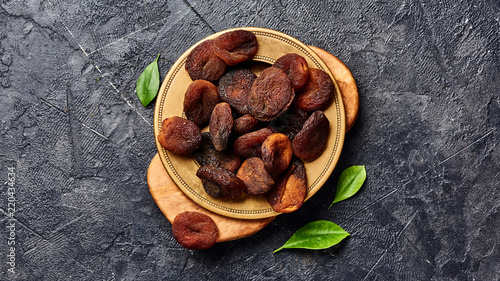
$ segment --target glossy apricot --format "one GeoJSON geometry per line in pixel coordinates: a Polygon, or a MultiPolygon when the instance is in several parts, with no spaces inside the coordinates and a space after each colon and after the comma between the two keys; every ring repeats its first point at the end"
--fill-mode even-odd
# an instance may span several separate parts
{"type": "Polygon", "coordinates": [[[181,117],[175,116],[163,120],[158,137],[158,141],[162,147],[173,153],[181,155],[188,155],[197,149],[201,143],[201,132],[197,125],[191,121],[181,117]]]}
{"type": "Polygon", "coordinates": [[[206,40],[197,45],[190,53],[186,59],[185,68],[192,80],[205,80],[213,82],[221,78],[224,73],[226,69],[226,64],[223,59],[216,55],[214,51],[214,40],[206,40]]]}

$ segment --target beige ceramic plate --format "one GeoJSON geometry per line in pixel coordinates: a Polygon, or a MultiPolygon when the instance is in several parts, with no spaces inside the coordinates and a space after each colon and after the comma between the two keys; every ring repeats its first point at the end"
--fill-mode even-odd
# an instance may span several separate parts
{"type": "MultiPolygon", "coordinates": [[[[154,125],[155,139],[161,161],[174,181],[185,194],[199,205],[214,212],[228,217],[250,219],[264,218],[279,215],[270,206],[263,196],[252,196],[244,195],[240,200],[224,200],[211,197],[204,190],[200,180],[196,175],[198,164],[190,157],[175,155],[165,150],[158,142],[157,138],[163,119],[173,116],[183,116],[183,103],[185,91],[192,81],[185,69],[185,62],[188,55],[199,42],[186,51],[174,64],[165,78],[160,89],[155,108],[154,125]]],[[[335,100],[325,112],[330,122],[330,134],[328,144],[323,154],[314,161],[305,163],[308,182],[308,192],[306,200],[316,193],[326,181],[335,167],[342,149],[345,133],[345,118],[344,109],[339,89],[335,83],[335,100]]],[[[297,53],[306,59],[310,68],[318,68],[327,72],[334,82],[334,78],[325,64],[309,47],[296,39],[285,34],[272,30],[262,28],[247,27],[241,28],[252,32],[256,35],[259,49],[249,66],[257,75],[265,64],[271,64],[282,55],[289,53],[297,53]]],[[[215,38],[223,33],[234,30],[230,29],[209,36],[203,40],[215,38]]]]}

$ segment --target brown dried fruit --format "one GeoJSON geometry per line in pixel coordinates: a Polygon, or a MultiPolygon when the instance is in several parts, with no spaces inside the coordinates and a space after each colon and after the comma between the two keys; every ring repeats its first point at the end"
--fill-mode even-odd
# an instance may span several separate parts
{"type": "Polygon", "coordinates": [[[245,191],[247,194],[256,195],[264,194],[272,188],[274,184],[274,180],[273,179],[266,170],[264,166],[264,162],[260,158],[256,157],[252,157],[245,160],[238,171],[237,176],[244,181],[246,186],[245,191]]]}
{"type": "Polygon", "coordinates": [[[289,213],[295,211],[301,207],[305,199],[307,191],[307,178],[303,162],[295,159],[285,175],[280,181],[276,183],[275,187],[265,194],[266,199],[274,210],[281,213],[289,213]]]}
{"type": "Polygon", "coordinates": [[[329,121],[322,111],[315,111],[304,124],[300,132],[297,134],[292,143],[292,148],[295,155],[304,160],[314,160],[321,154],[326,146],[328,140],[330,125],[329,121]]]}
{"type": "Polygon", "coordinates": [[[248,101],[249,113],[257,119],[261,121],[271,121],[287,110],[294,98],[294,92],[289,78],[282,70],[274,67],[270,67],[261,72],[260,76],[254,81],[250,92],[248,101]]]}
{"type": "Polygon", "coordinates": [[[257,76],[251,71],[247,69],[239,68],[241,69],[234,69],[229,71],[220,79],[219,84],[219,94],[222,100],[229,103],[238,113],[243,114],[248,114],[248,95],[251,89],[253,83],[257,76]]]}
{"type": "Polygon", "coordinates": [[[205,80],[213,82],[221,78],[225,71],[226,67],[226,63],[220,57],[215,54],[214,49],[214,40],[207,40],[202,42],[194,48],[188,56],[186,61],[185,67],[188,73],[192,80],[205,80]]]}
{"type": "Polygon", "coordinates": [[[257,157],[261,157],[261,146],[265,139],[270,135],[274,133],[273,129],[267,128],[262,128],[262,129],[242,135],[236,139],[233,145],[234,151],[235,154],[243,158],[257,157]]]}
{"type": "Polygon", "coordinates": [[[189,85],[185,94],[183,105],[186,117],[200,127],[206,125],[210,120],[211,115],[214,108],[219,102],[219,96],[218,91],[216,86],[210,82],[205,80],[195,80],[189,85]]]}
{"type": "Polygon", "coordinates": [[[296,92],[303,87],[309,78],[309,70],[307,62],[303,57],[297,54],[293,53],[288,54],[284,55],[277,59],[273,65],[275,67],[282,69],[288,76],[291,81],[293,87],[296,92]]]}
{"type": "Polygon", "coordinates": [[[286,112],[282,114],[277,118],[270,123],[271,127],[278,132],[285,134],[290,140],[293,140],[298,132],[302,129],[302,127],[305,122],[310,116],[304,111],[295,108],[291,108],[286,112]]]}
{"type": "Polygon", "coordinates": [[[174,116],[163,120],[158,137],[158,142],[167,150],[173,153],[181,155],[188,155],[198,148],[201,142],[201,132],[197,125],[191,121],[178,116],[174,116]]]}
{"type": "Polygon", "coordinates": [[[293,154],[291,143],[288,137],[281,133],[274,133],[266,138],[266,140],[262,143],[261,152],[261,156],[265,166],[265,168],[271,175],[275,176],[285,171],[288,167],[292,158],[293,154]]]}
{"type": "Polygon", "coordinates": [[[209,164],[214,164],[214,165],[223,167],[229,170],[234,173],[237,171],[241,164],[241,158],[237,156],[232,151],[217,151],[213,145],[210,136],[210,132],[203,132],[202,135],[202,141],[200,147],[191,154],[196,159],[198,163],[202,166],[209,164]]]}
{"type": "Polygon", "coordinates": [[[259,121],[249,114],[246,114],[234,120],[233,125],[233,132],[234,132],[238,135],[242,135],[254,131],[257,126],[259,125],[259,121]]]}
{"type": "Polygon", "coordinates": [[[233,173],[227,169],[212,164],[208,164],[199,168],[196,174],[203,181],[203,185],[206,189],[207,185],[211,190],[205,190],[209,195],[215,197],[219,198],[236,199],[240,197],[244,191],[245,187],[245,183],[233,173]],[[208,182],[209,184],[204,183],[208,182]]]}
{"type": "Polygon", "coordinates": [[[221,151],[225,150],[227,147],[230,133],[231,133],[233,125],[233,119],[230,105],[224,102],[216,105],[212,113],[209,126],[210,136],[213,144],[216,150],[221,151]]]}
{"type": "Polygon", "coordinates": [[[339,59],[326,51],[317,47],[309,46],[325,63],[335,79],[340,91],[345,110],[346,122],[346,131],[349,131],[353,126],[358,116],[360,103],[358,91],[355,80],[347,66],[339,59]]]}
{"type": "Polygon", "coordinates": [[[172,224],[172,232],[175,239],[182,247],[189,249],[206,249],[213,246],[219,236],[219,229],[211,217],[202,213],[198,212],[187,211],[177,215],[172,224]]]}
{"type": "Polygon", "coordinates": [[[251,32],[243,30],[237,30],[225,33],[214,39],[214,49],[215,53],[227,63],[227,65],[235,65],[251,58],[257,53],[258,47],[256,36],[251,32]]]}
{"type": "Polygon", "coordinates": [[[323,71],[318,69],[313,68],[309,70],[310,75],[308,82],[304,86],[297,94],[294,104],[295,107],[302,110],[307,111],[323,110],[327,107],[333,98],[334,85],[330,77],[327,73],[323,71]]]}

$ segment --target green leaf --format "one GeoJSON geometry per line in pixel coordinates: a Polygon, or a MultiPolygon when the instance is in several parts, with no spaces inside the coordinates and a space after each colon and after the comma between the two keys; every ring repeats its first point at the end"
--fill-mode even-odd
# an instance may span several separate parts
{"type": "Polygon", "coordinates": [[[137,81],[136,88],[137,95],[139,99],[145,108],[157,95],[159,89],[160,81],[158,66],[157,62],[160,56],[159,54],[155,60],[147,66],[141,74],[137,81]]]}
{"type": "Polygon", "coordinates": [[[329,221],[321,220],[314,221],[307,224],[294,233],[286,243],[281,247],[272,252],[275,253],[285,248],[321,249],[326,249],[340,242],[350,234],[334,223],[329,221]]]}
{"type": "Polygon", "coordinates": [[[351,166],[343,171],[340,176],[338,182],[334,202],[333,200],[332,204],[328,207],[331,208],[333,204],[338,202],[349,198],[358,192],[364,182],[366,178],[366,173],[365,166],[351,166]]]}

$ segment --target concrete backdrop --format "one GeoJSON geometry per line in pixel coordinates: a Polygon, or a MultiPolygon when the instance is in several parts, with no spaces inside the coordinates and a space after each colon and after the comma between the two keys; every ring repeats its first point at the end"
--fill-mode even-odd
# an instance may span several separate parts
{"type": "Polygon", "coordinates": [[[500,276],[500,26],[500,3],[496,1],[421,0],[417,1],[260,1],[248,0],[226,1],[172,0],[165,1],[31,0],[1,0],[0,5],[0,190],[0,280],[498,280],[500,276]],[[240,26],[260,26],[280,31],[335,54],[350,68],[359,86],[361,108],[357,123],[347,135],[339,163],[325,186],[297,212],[280,216],[263,230],[248,238],[219,244],[206,251],[187,251],[173,239],[170,224],[159,210],[149,193],[146,177],[149,162],[156,153],[153,131],[154,102],[145,109],[135,95],[135,83],[142,70],[160,53],[159,67],[162,80],[175,60],[190,46],[214,32],[240,26]],[[332,220],[352,234],[349,238],[327,250],[286,250],[273,254],[298,228],[316,219],[332,220]],[[366,165],[367,180],[358,195],[329,209],[340,172],[351,165],[366,165]],[[9,273],[11,255],[15,255],[14,274],[9,273]]]}

